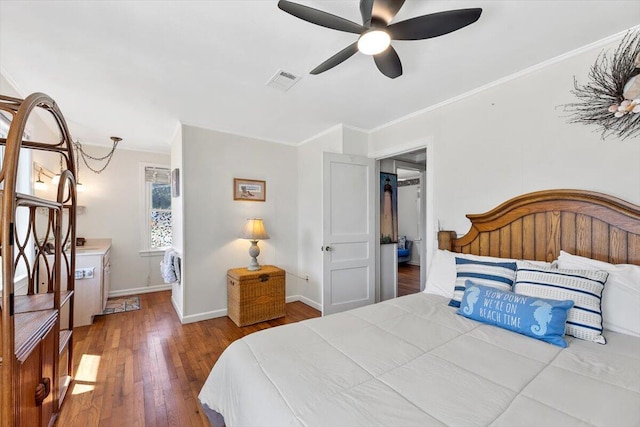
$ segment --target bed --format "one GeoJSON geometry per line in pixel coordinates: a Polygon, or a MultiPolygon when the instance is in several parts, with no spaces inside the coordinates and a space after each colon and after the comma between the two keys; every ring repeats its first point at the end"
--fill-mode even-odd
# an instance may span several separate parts
{"type": "MultiPolygon", "coordinates": [[[[470,283],[464,291],[460,310],[449,305],[461,274],[457,263],[453,268],[454,279],[447,278],[452,267],[431,266],[426,291],[350,311],[257,332],[232,343],[217,360],[198,397],[213,426],[491,426],[640,425],[640,280],[636,280],[640,261],[640,207],[603,194],[572,190],[550,190],[523,195],[508,201],[483,215],[469,215],[472,230],[458,239],[453,232],[439,232],[439,258],[492,257],[517,262],[516,276],[530,268],[553,276],[585,261],[609,270],[601,298],[604,329],[596,334],[607,339],[605,344],[563,335],[566,348],[456,314],[470,301],[470,283]],[[610,278],[630,273],[632,278],[614,293],[610,278]]],[[[603,274],[599,267],[590,275],[603,274]]]]}

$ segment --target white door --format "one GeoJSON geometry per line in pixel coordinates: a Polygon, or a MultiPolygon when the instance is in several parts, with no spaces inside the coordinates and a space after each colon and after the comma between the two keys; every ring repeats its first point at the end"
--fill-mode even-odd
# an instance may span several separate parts
{"type": "Polygon", "coordinates": [[[374,239],[375,235],[374,216],[375,199],[374,160],[358,156],[329,153],[323,153],[323,245],[321,249],[323,253],[323,315],[335,313],[375,303],[375,252],[374,239]]]}

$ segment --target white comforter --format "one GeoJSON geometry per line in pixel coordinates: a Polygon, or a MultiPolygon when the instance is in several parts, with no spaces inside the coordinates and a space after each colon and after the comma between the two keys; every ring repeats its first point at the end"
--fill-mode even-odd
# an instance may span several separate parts
{"type": "Polygon", "coordinates": [[[421,293],[342,313],[254,333],[230,345],[215,364],[199,396],[203,405],[223,415],[227,426],[507,426],[640,425],[640,338],[606,331],[607,345],[602,345],[569,338],[569,348],[564,349],[511,332],[458,316],[443,297],[421,293]]]}

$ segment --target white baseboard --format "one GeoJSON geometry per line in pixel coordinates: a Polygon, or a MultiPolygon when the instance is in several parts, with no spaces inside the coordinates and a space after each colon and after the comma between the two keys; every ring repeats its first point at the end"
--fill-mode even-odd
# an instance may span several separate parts
{"type": "Polygon", "coordinates": [[[304,296],[300,295],[296,295],[294,296],[290,296],[286,298],[286,303],[295,302],[295,301],[299,301],[319,311],[322,311],[322,305],[304,296]]]}
{"type": "Polygon", "coordinates": [[[109,297],[115,297],[132,295],[139,294],[156,292],[168,290],[172,289],[172,284],[168,284],[164,285],[158,285],[145,287],[135,288],[121,290],[109,291],[109,297]]]}
{"type": "Polygon", "coordinates": [[[178,317],[182,324],[183,315],[182,312],[180,308],[177,304],[172,294],[171,301],[171,302],[178,317]]]}
{"type": "Polygon", "coordinates": [[[172,295],[171,301],[175,311],[181,323],[181,324],[185,324],[197,322],[211,319],[226,316],[227,314],[227,309],[216,310],[208,312],[200,313],[192,315],[184,316],[180,308],[177,304],[175,300],[172,295]]]}
{"type": "MultiPolygon", "coordinates": [[[[173,306],[182,324],[192,323],[226,316],[228,312],[227,309],[222,309],[190,315],[184,316],[177,304],[172,296],[171,301],[173,306]]],[[[295,295],[286,297],[286,303],[299,301],[319,311],[323,311],[321,305],[301,295],[295,295]]]]}
{"type": "Polygon", "coordinates": [[[223,317],[227,315],[227,309],[221,309],[217,310],[185,316],[180,316],[180,320],[182,324],[192,323],[216,318],[223,317]]]}

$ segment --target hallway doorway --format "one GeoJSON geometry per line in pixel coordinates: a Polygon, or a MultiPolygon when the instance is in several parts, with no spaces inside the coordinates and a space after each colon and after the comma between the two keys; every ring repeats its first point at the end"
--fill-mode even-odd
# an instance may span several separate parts
{"type": "Polygon", "coordinates": [[[420,292],[421,263],[422,241],[423,237],[421,219],[424,215],[421,199],[422,181],[424,174],[424,166],[415,155],[402,159],[396,159],[396,171],[398,178],[398,192],[397,196],[398,206],[398,254],[397,263],[398,267],[397,276],[397,288],[396,295],[401,296],[420,292]]]}
{"type": "Polygon", "coordinates": [[[427,155],[426,148],[420,148],[408,152],[396,154],[379,160],[379,169],[381,174],[395,174],[397,178],[397,186],[392,195],[397,203],[397,241],[392,245],[382,243],[379,247],[379,277],[380,301],[422,291],[426,277],[426,218],[427,214],[426,199],[426,173],[427,155]]]}

